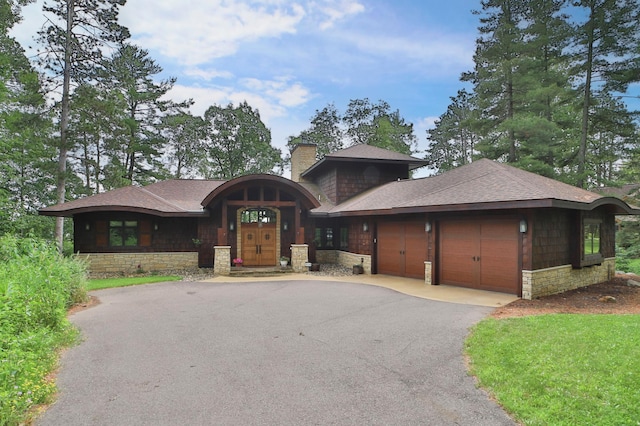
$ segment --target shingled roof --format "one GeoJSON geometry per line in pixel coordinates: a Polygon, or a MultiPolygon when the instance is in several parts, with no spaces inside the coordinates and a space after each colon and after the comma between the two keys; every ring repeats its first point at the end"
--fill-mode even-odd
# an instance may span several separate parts
{"type": "Polygon", "coordinates": [[[124,187],[95,195],[41,209],[39,214],[53,216],[71,216],[75,214],[92,211],[114,211],[112,210],[142,212],[162,216],[199,216],[207,213],[199,203],[216,188],[225,182],[217,180],[168,180],[143,187],[133,186],[124,187]]]}
{"type": "Polygon", "coordinates": [[[358,144],[329,154],[302,173],[302,176],[310,176],[316,171],[331,163],[348,162],[365,162],[368,164],[382,163],[387,164],[406,164],[410,171],[428,164],[426,160],[421,159],[404,154],[365,144],[358,144]]]}
{"type": "Polygon", "coordinates": [[[438,211],[519,208],[546,207],[556,207],[589,210],[603,204],[612,204],[619,214],[640,214],[640,210],[633,209],[620,200],[591,192],[504,164],[483,159],[436,176],[419,179],[392,182],[365,192],[327,210],[314,212],[319,215],[327,214],[330,216],[404,213],[438,211]]]}

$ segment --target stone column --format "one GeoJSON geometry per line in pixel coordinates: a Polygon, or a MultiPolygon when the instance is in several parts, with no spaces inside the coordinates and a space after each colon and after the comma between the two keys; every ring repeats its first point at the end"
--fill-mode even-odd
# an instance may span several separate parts
{"type": "Polygon", "coordinates": [[[432,283],[432,263],[428,261],[424,261],[425,267],[425,284],[427,285],[431,285],[432,283]]]}
{"type": "Polygon", "coordinates": [[[291,262],[292,268],[294,272],[299,273],[306,272],[308,269],[306,265],[308,262],[308,244],[291,244],[291,262]]]}
{"type": "Polygon", "coordinates": [[[230,275],[231,261],[231,256],[230,254],[231,246],[214,246],[214,274],[227,276],[230,275]]]}

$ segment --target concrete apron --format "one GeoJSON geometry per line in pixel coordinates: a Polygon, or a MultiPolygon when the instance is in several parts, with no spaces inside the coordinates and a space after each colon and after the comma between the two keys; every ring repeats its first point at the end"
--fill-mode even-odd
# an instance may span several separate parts
{"type": "Polygon", "coordinates": [[[432,300],[471,305],[491,307],[500,307],[519,299],[517,296],[503,293],[479,290],[445,285],[426,285],[422,280],[383,275],[324,276],[318,276],[307,274],[288,273],[279,276],[261,277],[240,277],[218,276],[201,282],[222,283],[255,282],[268,281],[320,281],[343,282],[371,285],[387,288],[407,295],[432,300]]]}

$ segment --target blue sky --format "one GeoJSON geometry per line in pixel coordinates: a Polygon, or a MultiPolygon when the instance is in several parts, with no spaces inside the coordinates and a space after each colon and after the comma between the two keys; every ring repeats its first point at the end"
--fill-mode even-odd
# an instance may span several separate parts
{"type": "MultiPolygon", "coordinates": [[[[343,113],[350,99],[368,98],[372,101],[385,100],[408,121],[413,123],[421,152],[427,148],[426,130],[446,110],[450,100],[464,85],[458,80],[462,72],[472,70],[478,19],[470,10],[480,8],[480,0],[202,0],[128,0],[121,12],[121,23],[130,29],[133,43],[149,51],[150,55],[164,70],[162,77],[176,76],[177,82],[169,97],[179,101],[191,98],[196,102],[191,112],[200,116],[212,104],[225,105],[245,101],[260,111],[262,119],[272,132],[272,145],[284,149],[288,137],[306,129],[315,111],[332,102],[343,113]]],[[[40,1],[23,9],[24,23],[13,32],[25,47],[44,22],[40,1]]]]}
{"type": "MultiPolygon", "coordinates": [[[[263,120],[271,130],[273,146],[284,148],[288,137],[306,129],[315,110],[333,103],[343,113],[350,99],[363,98],[386,101],[414,126],[421,151],[426,148],[426,129],[448,107],[449,99],[463,86],[459,81],[460,73],[473,68],[472,58],[478,22],[470,9],[479,7],[479,1],[459,0],[315,0],[311,1],[263,0],[216,0],[200,1],[178,0],[128,0],[121,12],[121,22],[130,29],[133,42],[149,51],[151,57],[164,68],[163,77],[173,76],[178,78],[170,97],[179,100],[194,98],[193,114],[201,115],[209,105],[247,102],[260,111],[263,120]]],[[[24,22],[13,32],[23,45],[32,44],[31,38],[44,21],[40,2],[23,9],[24,22]]]]}

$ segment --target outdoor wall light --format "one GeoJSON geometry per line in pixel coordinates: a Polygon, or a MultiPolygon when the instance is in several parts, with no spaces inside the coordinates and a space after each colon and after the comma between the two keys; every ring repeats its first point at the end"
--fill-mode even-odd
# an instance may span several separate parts
{"type": "Polygon", "coordinates": [[[363,222],[363,224],[362,228],[364,232],[368,232],[369,229],[368,224],[367,222],[363,222]]]}
{"type": "Polygon", "coordinates": [[[85,229],[86,231],[90,231],[91,227],[89,223],[86,223],[85,225],[85,229]]]}
{"type": "Polygon", "coordinates": [[[425,224],[425,232],[430,233],[432,229],[431,223],[428,220],[425,224]]]}
{"type": "Polygon", "coordinates": [[[154,223],[154,231],[158,231],[159,227],[157,223],[154,223]]]}
{"type": "Polygon", "coordinates": [[[519,229],[520,233],[526,233],[527,231],[527,222],[525,219],[521,219],[519,223],[519,229]]]}
{"type": "Polygon", "coordinates": [[[288,221],[284,221],[283,224],[283,229],[284,231],[288,231],[289,226],[288,221]]]}
{"type": "Polygon", "coordinates": [[[234,231],[235,227],[235,225],[233,221],[232,220],[229,224],[229,229],[230,231],[234,231]]]}

